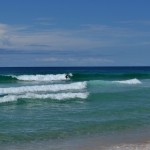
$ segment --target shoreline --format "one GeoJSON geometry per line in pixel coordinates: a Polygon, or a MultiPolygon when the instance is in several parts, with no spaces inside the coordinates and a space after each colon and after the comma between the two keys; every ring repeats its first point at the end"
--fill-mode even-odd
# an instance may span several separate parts
{"type": "Polygon", "coordinates": [[[100,144],[99,141],[96,141],[92,143],[90,142],[82,143],[82,145],[79,141],[79,143],[70,143],[64,142],[60,143],[54,142],[55,143],[48,142],[36,143],[32,142],[27,144],[28,143],[24,144],[20,143],[15,145],[2,145],[1,148],[3,150],[15,150],[19,149],[24,150],[28,149],[29,150],[150,150],[150,141],[148,142],[141,143],[125,144],[118,144],[106,146],[100,144]]]}
{"type": "Polygon", "coordinates": [[[15,143],[6,143],[0,144],[1,149],[4,150],[15,150],[19,149],[24,150],[28,149],[29,150],[75,150],[150,150],[150,136],[147,132],[139,134],[138,132],[133,133],[135,134],[131,133],[123,133],[119,134],[115,133],[115,134],[99,136],[100,135],[86,136],[82,136],[70,138],[63,139],[45,140],[32,141],[20,142],[19,141],[15,143]]]}

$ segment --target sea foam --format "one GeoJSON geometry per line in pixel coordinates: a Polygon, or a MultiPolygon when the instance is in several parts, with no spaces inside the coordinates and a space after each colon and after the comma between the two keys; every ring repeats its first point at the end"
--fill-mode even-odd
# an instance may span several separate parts
{"type": "Polygon", "coordinates": [[[89,94],[87,92],[85,93],[74,93],[68,92],[70,93],[61,93],[53,94],[55,93],[51,94],[41,94],[29,93],[18,95],[8,95],[0,98],[0,103],[8,102],[17,101],[19,99],[51,99],[60,100],[64,100],[76,98],[85,99],[87,98],[89,94]]]}
{"type": "MultiPolygon", "coordinates": [[[[57,75],[52,74],[48,74],[46,75],[26,75],[12,76],[14,77],[18,79],[18,80],[29,81],[53,81],[66,80],[66,74],[55,74],[57,75]]],[[[69,75],[68,73],[69,77],[73,76],[70,72],[69,75]]],[[[68,77],[67,80],[69,79],[68,77]]]]}
{"type": "Polygon", "coordinates": [[[118,81],[112,81],[115,83],[128,84],[139,84],[143,83],[139,80],[135,78],[135,79],[124,80],[118,81]]]}
{"type": "Polygon", "coordinates": [[[90,85],[94,85],[98,86],[99,84],[99,86],[103,85],[107,86],[118,83],[121,84],[126,84],[131,85],[135,84],[139,84],[143,83],[139,80],[135,78],[136,79],[122,80],[113,81],[103,80],[94,80],[88,81],[89,86],[90,85]]]}
{"type": "Polygon", "coordinates": [[[0,88],[0,94],[17,94],[21,93],[34,92],[55,92],[69,90],[78,90],[85,89],[87,85],[87,83],[85,82],[75,82],[77,83],[64,84],[60,84],[46,85],[42,85],[28,86],[14,87],[4,88],[0,88]]]}

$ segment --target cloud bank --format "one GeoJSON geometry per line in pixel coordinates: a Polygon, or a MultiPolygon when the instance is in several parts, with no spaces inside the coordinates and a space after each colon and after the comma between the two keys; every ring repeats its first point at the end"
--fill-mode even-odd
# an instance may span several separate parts
{"type": "Polygon", "coordinates": [[[150,36],[149,32],[131,30],[131,29],[124,28],[118,27],[114,27],[103,25],[93,25],[89,24],[80,26],[78,28],[74,29],[63,29],[55,28],[50,26],[45,29],[46,28],[40,28],[33,26],[15,26],[1,23],[0,26],[0,48],[3,49],[9,49],[30,50],[70,50],[75,49],[79,50],[92,49],[105,47],[122,46],[131,45],[129,44],[135,45],[140,42],[135,42],[134,40],[142,42],[140,43],[145,43],[141,39],[146,36],[150,36]],[[129,40],[134,39],[132,42],[129,40]]]}
{"type": "Polygon", "coordinates": [[[37,20],[38,24],[26,25],[12,25],[0,23],[0,66],[16,66],[16,64],[23,66],[27,66],[31,64],[34,66],[54,66],[65,65],[63,66],[71,65],[76,65],[80,66],[91,65],[97,66],[102,65],[114,65],[118,61],[123,63],[121,64],[126,64],[127,59],[126,61],[125,57],[132,58],[131,62],[135,63],[138,60],[133,61],[133,58],[136,52],[138,51],[140,57],[145,46],[145,51],[147,54],[147,49],[150,44],[149,40],[150,38],[150,33],[149,29],[142,28],[140,29],[133,28],[133,24],[130,26],[125,26],[126,22],[121,22],[116,25],[112,26],[97,24],[86,24],[80,25],[75,28],[61,28],[51,25],[51,18],[49,21],[47,18],[43,19],[42,18],[37,20]]]}

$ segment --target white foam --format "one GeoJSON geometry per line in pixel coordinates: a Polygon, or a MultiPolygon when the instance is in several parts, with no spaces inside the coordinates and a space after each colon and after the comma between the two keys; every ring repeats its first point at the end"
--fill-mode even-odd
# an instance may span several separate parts
{"type": "MultiPolygon", "coordinates": [[[[57,75],[52,74],[48,74],[46,75],[27,75],[13,76],[14,77],[18,79],[18,80],[29,81],[53,81],[66,80],[66,74],[55,74],[57,75]]],[[[72,75],[70,72],[69,74],[70,78],[72,75]]],[[[68,77],[67,80],[69,79],[68,77]]]]}
{"type": "Polygon", "coordinates": [[[64,84],[60,84],[46,85],[42,85],[30,86],[14,87],[4,88],[0,88],[0,93],[3,94],[17,94],[21,93],[34,92],[55,92],[69,90],[78,90],[85,89],[87,85],[87,83],[85,82],[75,82],[77,83],[64,84]]]}
{"type": "Polygon", "coordinates": [[[87,98],[88,94],[89,93],[72,93],[68,92],[70,93],[65,93],[51,94],[39,94],[29,93],[23,96],[23,98],[27,98],[40,99],[49,99],[47,98],[60,100],[74,98],[79,98],[83,99],[87,98]]]}
{"type": "Polygon", "coordinates": [[[9,102],[16,101],[17,99],[17,95],[9,95],[11,96],[7,95],[9,96],[0,97],[0,103],[9,102]]]}
{"type": "Polygon", "coordinates": [[[23,98],[28,99],[32,98],[30,99],[48,99],[63,100],[76,98],[85,99],[88,97],[88,93],[73,93],[69,92],[71,93],[66,93],[50,94],[41,94],[29,93],[22,95],[8,95],[0,98],[0,103],[8,102],[17,101],[17,100],[23,98]]]}
{"type": "Polygon", "coordinates": [[[120,81],[112,81],[116,83],[127,84],[141,84],[141,81],[135,78],[135,79],[124,80],[120,81]]]}

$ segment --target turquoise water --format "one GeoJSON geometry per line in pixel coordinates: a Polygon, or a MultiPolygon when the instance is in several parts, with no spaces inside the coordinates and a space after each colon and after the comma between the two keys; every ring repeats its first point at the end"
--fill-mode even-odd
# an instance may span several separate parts
{"type": "Polygon", "coordinates": [[[129,133],[135,130],[141,130],[150,127],[150,93],[149,95],[150,87],[150,68],[148,67],[103,67],[76,67],[62,68],[57,67],[50,68],[0,68],[0,143],[10,143],[27,142],[71,138],[82,136],[104,135],[118,133],[129,133]],[[69,74],[69,79],[65,78],[66,74],[69,74]]]}

